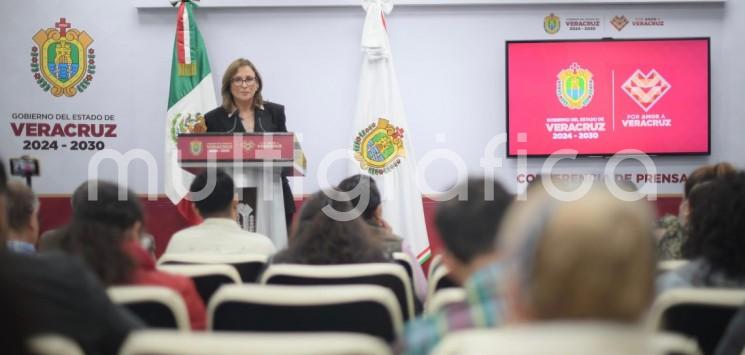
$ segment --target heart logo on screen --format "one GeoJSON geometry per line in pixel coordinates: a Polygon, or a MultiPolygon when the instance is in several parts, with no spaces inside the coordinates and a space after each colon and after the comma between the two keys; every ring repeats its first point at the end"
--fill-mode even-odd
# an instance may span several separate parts
{"type": "Polygon", "coordinates": [[[616,16],[609,22],[618,30],[616,31],[621,31],[629,22],[627,17],[623,15],[621,16],[616,16]]]}
{"type": "Polygon", "coordinates": [[[670,90],[671,86],[654,68],[645,75],[641,70],[637,69],[633,75],[622,85],[622,88],[646,113],[670,90]]]}

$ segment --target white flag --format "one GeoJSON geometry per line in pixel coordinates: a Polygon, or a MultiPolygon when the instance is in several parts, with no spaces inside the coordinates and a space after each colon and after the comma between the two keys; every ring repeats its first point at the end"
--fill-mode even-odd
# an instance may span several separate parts
{"type": "Polygon", "coordinates": [[[424,262],[431,256],[424,217],[421,194],[416,183],[416,160],[411,148],[410,135],[394,69],[385,17],[393,9],[391,0],[363,0],[363,6],[367,13],[364,24],[362,40],[363,59],[357,106],[353,127],[354,151],[356,162],[352,169],[353,173],[365,173],[373,176],[381,188],[383,196],[383,217],[392,227],[394,233],[404,238],[415,252],[420,263],[424,262]]]}

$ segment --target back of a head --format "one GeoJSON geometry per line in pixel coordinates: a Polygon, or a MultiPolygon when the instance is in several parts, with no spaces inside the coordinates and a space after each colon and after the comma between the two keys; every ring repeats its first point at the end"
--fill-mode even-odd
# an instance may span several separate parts
{"type": "Polygon", "coordinates": [[[623,322],[628,323],[637,321],[645,312],[652,300],[655,262],[651,209],[646,202],[627,202],[617,199],[602,186],[594,186],[588,194],[572,202],[562,202],[551,197],[545,190],[533,191],[526,201],[517,202],[506,218],[505,226],[500,233],[510,241],[517,272],[512,276],[517,278],[521,302],[525,303],[528,319],[545,320],[593,320],[623,322]]]}
{"type": "Polygon", "coordinates": [[[80,185],[74,192],[72,196],[73,214],[73,221],[95,222],[113,226],[123,229],[129,228],[137,222],[142,222],[144,218],[143,208],[137,196],[130,190],[108,181],[93,180],[89,180],[80,185]]]}
{"type": "Polygon", "coordinates": [[[713,165],[704,165],[694,170],[689,176],[684,186],[684,197],[688,198],[693,188],[699,184],[704,182],[735,173],[737,171],[735,167],[729,163],[725,162],[721,162],[713,165]]]}
{"type": "Polygon", "coordinates": [[[214,171],[205,171],[197,175],[194,179],[190,187],[195,206],[201,215],[206,218],[218,214],[228,213],[235,195],[235,187],[233,179],[226,172],[221,169],[214,171]],[[210,189],[212,182],[209,180],[214,177],[214,188],[210,189]],[[203,194],[205,196],[196,196],[203,194]]]}
{"type": "Polygon", "coordinates": [[[350,201],[355,209],[361,212],[363,218],[368,220],[374,217],[376,209],[381,205],[381,196],[376,183],[370,176],[359,174],[348,177],[339,183],[338,190],[345,192],[359,192],[353,194],[356,195],[366,194],[368,197],[368,203],[360,206],[361,197],[356,197],[350,201]]]}
{"type": "Polygon", "coordinates": [[[132,191],[110,182],[92,180],[84,183],[76,189],[72,196],[74,208],[72,222],[65,228],[62,248],[72,253],[81,255],[88,265],[100,278],[105,285],[119,284],[128,281],[135,263],[125,252],[123,246],[126,237],[125,232],[139,223],[143,223],[144,219],[143,209],[136,195],[132,191]]]}
{"type": "Polygon", "coordinates": [[[38,199],[32,190],[24,183],[14,179],[7,184],[7,200],[6,205],[8,222],[8,226],[12,231],[19,232],[26,228],[29,224],[34,213],[37,209],[39,205],[38,199]]]}
{"type": "Polygon", "coordinates": [[[745,217],[745,172],[737,172],[699,184],[692,189],[689,198],[690,209],[689,226],[689,236],[682,246],[683,255],[688,258],[703,257],[708,261],[714,271],[721,271],[731,278],[745,280],[745,217]]]}
{"type": "Polygon", "coordinates": [[[311,196],[303,205],[294,231],[290,246],[279,259],[287,262],[316,265],[379,262],[385,261],[384,249],[380,242],[369,234],[367,225],[359,219],[345,220],[340,220],[324,212],[324,208],[328,206],[335,211],[342,212],[348,212],[354,208],[348,201],[340,201],[329,198],[324,192],[320,191],[311,196]]]}
{"type": "MultiPolygon", "coordinates": [[[[435,221],[445,248],[462,263],[468,263],[476,257],[494,251],[497,234],[503,216],[513,199],[512,195],[507,192],[499,182],[481,179],[473,178],[467,181],[465,188],[467,195],[463,201],[457,196],[450,200],[441,202],[437,208],[435,221]],[[487,183],[489,189],[493,191],[493,195],[487,191],[487,183]]],[[[462,185],[455,189],[461,189],[462,185]]]]}

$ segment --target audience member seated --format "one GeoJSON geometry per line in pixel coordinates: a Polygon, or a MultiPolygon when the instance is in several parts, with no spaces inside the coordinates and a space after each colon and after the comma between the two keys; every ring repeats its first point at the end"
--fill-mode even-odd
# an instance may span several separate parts
{"type": "Polygon", "coordinates": [[[240,228],[237,222],[237,211],[238,201],[233,180],[229,175],[219,168],[216,172],[204,172],[196,176],[191,185],[190,189],[196,210],[203,219],[201,224],[181,230],[173,235],[166,248],[165,254],[203,253],[212,254],[243,254],[248,253],[255,254],[270,255],[275,252],[274,246],[269,238],[263,235],[246,231],[240,228]],[[205,190],[210,187],[210,173],[215,179],[214,188],[210,191],[205,190]],[[207,194],[201,199],[201,194],[207,194]]]}
{"type": "Polygon", "coordinates": [[[351,202],[357,212],[361,214],[360,217],[368,226],[372,236],[380,239],[388,252],[388,253],[401,252],[407,254],[412,261],[412,270],[415,292],[417,297],[420,302],[424,302],[427,291],[427,281],[421,266],[417,261],[416,256],[407,242],[392,232],[392,228],[382,217],[381,195],[375,181],[369,176],[358,174],[345,179],[339,184],[338,189],[356,197],[351,202]],[[360,205],[360,201],[366,201],[368,202],[364,205],[360,205]],[[367,194],[367,198],[361,198],[367,194]]]}
{"type": "Polygon", "coordinates": [[[679,207],[679,212],[677,216],[669,215],[664,216],[659,222],[660,226],[664,229],[658,245],[658,260],[682,259],[681,247],[688,237],[688,230],[687,225],[689,218],[689,197],[691,192],[694,187],[701,183],[715,179],[729,174],[733,174],[736,170],[731,164],[725,162],[717,164],[701,166],[693,171],[689,176],[684,186],[684,195],[679,207]]]}
{"type": "MultiPolygon", "coordinates": [[[[113,305],[95,276],[77,260],[61,254],[40,256],[11,253],[0,247],[0,322],[0,349],[3,354],[29,354],[26,343],[30,336],[48,333],[60,334],[75,340],[87,354],[98,355],[116,354],[120,346],[131,331],[140,328],[141,324],[124,310],[113,305]]],[[[0,245],[5,245],[6,224],[6,178],[4,166],[0,161],[0,245]]]]}
{"type": "Polygon", "coordinates": [[[745,172],[737,172],[702,183],[693,188],[689,197],[690,212],[689,223],[689,236],[682,245],[682,255],[692,261],[673,271],[661,275],[658,279],[657,286],[659,292],[675,287],[696,287],[741,288],[745,287],[745,218],[745,172]]]}
{"type": "MultiPolygon", "coordinates": [[[[626,202],[617,198],[603,186],[595,185],[585,194],[571,196],[569,201],[561,200],[551,194],[542,186],[534,186],[528,190],[527,201],[516,201],[506,216],[500,235],[503,250],[509,252],[510,266],[504,280],[506,327],[499,332],[508,332],[502,339],[520,341],[525,354],[650,354],[656,352],[648,335],[643,332],[639,322],[646,313],[654,298],[654,276],[656,260],[654,246],[652,208],[644,201],[626,202]]],[[[558,187],[565,192],[570,191],[564,186],[558,187]]]]}
{"type": "Polygon", "coordinates": [[[292,227],[288,248],[281,251],[273,257],[272,263],[287,263],[321,265],[387,262],[391,261],[386,255],[385,248],[380,240],[371,235],[367,224],[357,219],[346,219],[344,215],[353,209],[352,205],[347,201],[340,201],[329,198],[323,191],[319,191],[310,197],[304,204],[295,223],[292,227]]]}
{"type": "Polygon", "coordinates": [[[7,245],[8,250],[19,253],[36,254],[36,245],[39,234],[39,221],[38,217],[39,205],[39,200],[30,188],[24,183],[17,180],[9,182],[7,186],[7,217],[8,222],[7,245]]]}
{"type": "Polygon", "coordinates": [[[435,221],[443,243],[443,263],[447,266],[455,280],[466,288],[468,302],[449,306],[436,314],[417,319],[407,324],[403,336],[398,345],[401,351],[408,354],[428,354],[447,333],[460,329],[494,327],[500,325],[502,321],[501,295],[498,284],[502,277],[503,269],[502,255],[496,247],[497,231],[503,216],[513,198],[499,182],[480,179],[469,179],[466,184],[455,188],[463,193],[467,193],[467,199],[462,200],[457,196],[440,204],[437,209],[435,221]]]}
{"type": "Polygon", "coordinates": [[[114,183],[90,180],[78,187],[72,197],[75,208],[71,222],[66,228],[62,247],[73,254],[80,255],[106,286],[119,285],[143,285],[168,287],[181,294],[187,307],[191,324],[193,329],[204,329],[206,325],[206,316],[204,304],[196,290],[193,281],[186,277],[170,274],[156,270],[154,260],[140,245],[139,238],[142,232],[144,220],[143,210],[137,197],[132,191],[123,189],[114,183]]]}

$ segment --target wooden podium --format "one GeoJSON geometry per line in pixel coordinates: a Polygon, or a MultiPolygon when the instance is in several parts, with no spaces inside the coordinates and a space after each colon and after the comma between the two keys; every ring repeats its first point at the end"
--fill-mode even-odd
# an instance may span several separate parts
{"type": "Polygon", "coordinates": [[[177,147],[180,166],[191,173],[198,173],[209,168],[221,168],[233,177],[236,186],[239,190],[239,196],[248,188],[256,188],[255,223],[256,232],[267,235],[271,239],[278,250],[287,246],[287,235],[282,184],[282,176],[303,176],[305,172],[305,157],[293,133],[237,133],[233,134],[215,133],[197,133],[195,134],[180,134],[177,139],[177,147]]]}

